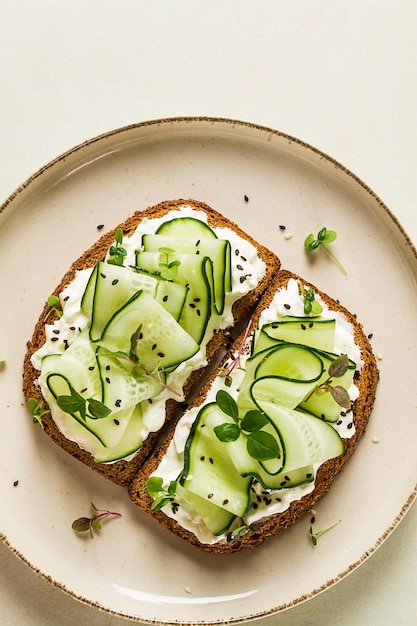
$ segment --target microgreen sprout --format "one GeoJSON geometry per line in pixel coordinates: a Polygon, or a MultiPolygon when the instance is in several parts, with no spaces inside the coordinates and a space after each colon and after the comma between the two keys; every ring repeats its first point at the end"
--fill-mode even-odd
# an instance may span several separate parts
{"type": "Polygon", "coordinates": [[[316,546],[319,538],[321,535],[330,530],[336,526],[341,522],[341,520],[337,520],[337,521],[330,525],[317,531],[314,531],[313,526],[314,525],[310,524],[309,531],[309,535],[313,545],[316,546]]]}
{"type": "Polygon", "coordinates": [[[85,398],[70,385],[69,384],[70,395],[60,395],[56,397],[56,401],[60,409],[66,413],[73,414],[78,412],[83,420],[85,421],[87,417],[91,419],[102,419],[110,415],[111,410],[100,401],[93,398],[85,398]]]}
{"type": "Polygon", "coordinates": [[[151,476],[147,481],[146,485],[149,494],[154,500],[151,507],[152,510],[159,510],[167,504],[173,501],[175,494],[177,486],[177,481],[171,481],[168,486],[168,488],[164,488],[163,483],[163,478],[156,476],[151,476]]]}
{"type": "Polygon", "coordinates": [[[27,398],[27,407],[33,418],[33,423],[38,424],[43,428],[42,416],[50,412],[49,409],[44,409],[44,405],[42,401],[38,401],[34,398],[27,398]]]}
{"type": "Polygon", "coordinates": [[[237,440],[242,433],[245,437],[248,454],[256,460],[263,461],[280,457],[280,448],[276,439],[269,433],[261,429],[268,424],[268,419],[262,412],[256,409],[249,410],[241,420],[238,419],[239,408],[236,402],[232,396],[225,390],[219,390],[216,395],[216,402],[220,409],[227,415],[233,419],[233,422],[226,422],[213,428],[218,439],[223,442],[232,442],[237,440]]]}
{"type": "Polygon", "coordinates": [[[109,257],[107,263],[112,265],[123,266],[124,260],[127,254],[126,249],[121,245],[123,242],[123,231],[121,228],[117,228],[115,235],[115,244],[112,245],[109,250],[109,257]]]}
{"type": "Polygon", "coordinates": [[[169,261],[169,257],[176,251],[168,247],[162,247],[157,250],[165,257],[165,260],[160,262],[159,265],[162,269],[163,268],[160,274],[163,279],[168,280],[173,280],[177,276],[178,272],[178,268],[181,264],[179,260],[175,260],[169,261]]]}
{"type": "Polygon", "coordinates": [[[142,324],[140,324],[136,330],[131,336],[130,341],[130,348],[129,353],[121,351],[111,351],[103,348],[103,352],[120,361],[125,361],[128,363],[133,364],[131,371],[132,376],[139,381],[144,374],[148,376],[157,382],[174,395],[181,396],[181,393],[165,384],[161,379],[157,367],[156,367],[154,371],[151,371],[140,363],[137,354],[137,349],[142,336],[141,334],[142,328],[142,324]]]}
{"type": "Polygon", "coordinates": [[[332,385],[333,378],[340,378],[345,374],[349,367],[349,359],[347,355],[343,354],[333,361],[329,367],[328,372],[328,376],[325,381],[315,387],[307,396],[305,400],[306,401],[315,393],[319,395],[330,391],[330,393],[337,404],[342,407],[348,409],[351,407],[351,400],[346,389],[340,385],[332,385]]]}
{"type": "Polygon", "coordinates": [[[255,534],[259,534],[261,532],[259,527],[256,523],[252,523],[248,525],[244,524],[241,526],[235,529],[229,533],[227,538],[228,542],[233,544],[238,541],[238,540],[249,532],[251,532],[255,534]]]}
{"type": "Polygon", "coordinates": [[[337,237],[337,233],[333,230],[329,230],[324,226],[318,233],[316,239],[312,233],[307,236],[304,242],[304,245],[308,252],[313,252],[318,249],[321,248],[327,253],[338,266],[344,274],[347,274],[346,270],[344,267],[330,249],[329,244],[333,242],[337,237]]]}
{"type": "Polygon", "coordinates": [[[303,306],[304,314],[308,315],[309,314],[318,315],[322,312],[323,308],[320,304],[315,298],[315,293],[313,289],[304,287],[300,284],[299,286],[301,294],[303,298],[303,306]]]}
{"type": "Polygon", "coordinates": [[[44,322],[46,322],[52,313],[55,313],[58,318],[61,318],[63,314],[59,297],[55,295],[52,295],[48,297],[47,302],[50,308],[44,318],[44,322]]]}
{"type": "Polygon", "coordinates": [[[89,532],[91,538],[94,538],[94,531],[101,530],[103,520],[109,517],[113,516],[117,517],[121,517],[120,513],[107,510],[98,509],[91,501],[91,506],[95,514],[91,517],[81,517],[74,520],[72,524],[72,528],[76,533],[89,532]]]}

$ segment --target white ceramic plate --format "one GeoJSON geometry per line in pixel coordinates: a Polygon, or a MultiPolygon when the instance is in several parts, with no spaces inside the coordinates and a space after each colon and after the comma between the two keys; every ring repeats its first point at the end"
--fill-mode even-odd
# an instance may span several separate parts
{"type": "Polygon", "coordinates": [[[88,141],[55,160],[32,177],[3,206],[0,215],[0,355],[8,360],[0,372],[0,419],[3,438],[0,482],[1,488],[0,529],[4,541],[34,570],[74,597],[113,613],[151,623],[233,623],[275,613],[308,599],[342,579],[368,557],[399,523],[416,495],[417,459],[412,441],[417,441],[415,375],[417,259],[415,250],[394,217],[370,189],[337,162],[308,145],[275,131],[244,123],[218,119],[172,119],[139,124],[88,141]],[[109,229],[137,210],[166,199],[182,198],[202,199],[233,220],[280,255],[283,266],[303,275],[357,314],[380,357],[381,378],[375,409],[363,441],[326,498],[317,506],[317,528],[340,518],[341,523],[313,546],[308,537],[309,515],[301,519],[296,526],[251,552],[222,557],[204,554],[181,542],[131,505],[124,490],[99,477],[56,447],[29,418],[22,403],[21,372],[25,346],[44,302],[71,263],[98,238],[97,224],[109,229]],[[70,525],[76,517],[90,514],[90,503],[122,512],[122,518],[109,522],[95,540],[74,534],[70,525]],[[347,269],[347,277],[324,254],[306,255],[303,246],[304,237],[325,225],[339,232],[333,248],[347,269]]]}

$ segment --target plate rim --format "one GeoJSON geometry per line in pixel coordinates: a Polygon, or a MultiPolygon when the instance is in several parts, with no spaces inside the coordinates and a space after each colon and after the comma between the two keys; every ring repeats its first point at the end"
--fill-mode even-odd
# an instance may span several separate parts
{"type": "MultiPolygon", "coordinates": [[[[180,125],[193,124],[197,125],[206,124],[223,125],[232,131],[234,127],[246,128],[251,131],[258,131],[288,141],[324,160],[349,178],[374,200],[397,229],[417,263],[417,250],[399,220],[377,194],[355,174],[336,159],[307,142],[284,132],[260,124],[224,117],[198,116],[176,116],[151,119],[123,126],[104,132],[77,144],[52,159],[38,169],[13,191],[0,206],[0,215],[24,192],[41,177],[70,157],[72,158],[84,150],[111,138],[142,129],[176,124],[180,125]]],[[[84,604],[98,609],[108,614],[148,624],[207,624],[236,624],[259,618],[271,616],[299,605],[313,598],[332,587],[358,568],[363,563],[379,548],[398,526],[410,509],[417,498],[417,483],[389,526],[382,534],[359,558],[336,577],[327,581],[307,594],[285,603],[254,614],[229,619],[224,622],[212,621],[184,622],[183,620],[168,622],[136,616],[103,606],[100,602],[85,598],[67,588],[66,584],[55,580],[43,572],[10,543],[6,535],[0,529],[0,538],[3,544],[38,576],[72,598],[84,604]]],[[[109,154],[105,150],[103,154],[109,154]]]]}

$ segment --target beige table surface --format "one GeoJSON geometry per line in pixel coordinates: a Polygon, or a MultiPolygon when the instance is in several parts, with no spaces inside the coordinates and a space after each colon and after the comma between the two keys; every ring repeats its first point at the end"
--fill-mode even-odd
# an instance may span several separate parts
{"type": "MultiPolygon", "coordinates": [[[[306,141],[341,162],[370,186],[398,218],[417,245],[417,7],[415,0],[208,0],[158,1],[134,0],[2,0],[0,7],[0,201],[4,200],[28,177],[48,161],[82,141],[115,128],[145,120],[177,116],[215,116],[244,120],[274,128],[306,141]]],[[[417,625],[417,509],[415,505],[392,535],[370,559],[339,584],[305,604],[259,623],[280,625],[417,625]]],[[[29,624],[47,626],[66,624],[114,626],[127,622],[81,604],[57,590],[35,575],[0,543],[0,624],[9,626],[29,624]]]]}

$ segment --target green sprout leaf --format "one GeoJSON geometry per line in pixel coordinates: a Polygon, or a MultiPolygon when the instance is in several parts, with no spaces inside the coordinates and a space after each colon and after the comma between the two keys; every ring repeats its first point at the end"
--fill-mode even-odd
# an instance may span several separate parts
{"type": "Polygon", "coordinates": [[[225,423],[214,427],[214,431],[218,439],[223,442],[230,442],[235,441],[239,438],[241,430],[239,426],[235,423],[225,423]]]}
{"type": "Polygon", "coordinates": [[[236,402],[232,396],[228,392],[224,390],[219,390],[216,395],[216,402],[221,410],[228,416],[233,418],[235,422],[237,422],[239,410],[236,402]]]}
{"type": "Polygon", "coordinates": [[[43,401],[38,401],[34,398],[27,398],[27,407],[33,418],[33,423],[39,424],[43,428],[42,416],[50,412],[49,409],[44,409],[43,401]]]}
{"type": "Polygon", "coordinates": [[[44,318],[45,323],[54,312],[58,318],[62,318],[63,313],[59,297],[55,295],[52,295],[48,297],[47,302],[50,308],[44,318]]]}
{"type": "Polygon", "coordinates": [[[109,252],[109,257],[107,263],[112,265],[123,266],[124,261],[127,254],[126,249],[121,245],[123,242],[123,231],[121,228],[117,228],[115,235],[115,246],[114,244],[110,247],[109,252]]]}
{"type": "Polygon", "coordinates": [[[87,405],[90,416],[96,419],[102,419],[106,417],[111,414],[111,410],[101,402],[92,398],[87,401],[87,405]]]}
{"type": "Polygon", "coordinates": [[[151,507],[152,510],[159,510],[174,500],[176,491],[177,481],[170,481],[168,488],[164,488],[163,479],[157,476],[151,476],[147,481],[146,485],[149,495],[154,501],[151,507]]]}
{"type": "Polygon", "coordinates": [[[247,437],[247,448],[248,452],[255,460],[262,461],[279,458],[280,454],[280,450],[276,439],[269,433],[260,430],[250,433],[247,437]]]}
{"type": "Polygon", "coordinates": [[[93,510],[94,514],[92,517],[88,517],[84,516],[78,518],[72,522],[72,529],[77,533],[89,532],[91,538],[94,538],[94,531],[101,530],[103,520],[113,516],[117,517],[121,517],[120,513],[108,510],[102,509],[98,509],[91,501],[91,506],[93,510]]]}
{"type": "Polygon", "coordinates": [[[320,304],[315,298],[315,293],[313,289],[309,288],[310,289],[304,288],[300,283],[300,290],[303,297],[303,304],[304,314],[308,315],[310,314],[314,315],[318,315],[322,312],[323,308],[320,304]]]}
{"type": "Polygon", "coordinates": [[[88,398],[86,399],[81,395],[70,385],[70,395],[61,395],[56,397],[56,402],[61,410],[72,415],[78,412],[84,421],[87,417],[93,419],[102,419],[111,414],[111,409],[101,402],[93,398],[88,398]]]}
{"type": "Polygon", "coordinates": [[[241,422],[241,427],[244,431],[249,432],[253,432],[259,430],[268,424],[268,420],[266,416],[258,410],[254,409],[247,412],[243,418],[241,422]]]}
{"type": "Polygon", "coordinates": [[[167,280],[171,280],[175,279],[178,273],[178,269],[181,263],[179,260],[175,260],[169,261],[170,256],[176,251],[168,247],[160,247],[158,250],[161,254],[165,256],[165,260],[159,263],[159,267],[163,268],[160,274],[163,279],[167,280]]]}
{"type": "Polygon", "coordinates": [[[321,248],[323,249],[338,266],[344,274],[347,274],[346,270],[337,258],[330,249],[329,246],[337,237],[337,233],[333,230],[329,230],[325,227],[321,228],[316,237],[311,233],[307,236],[304,242],[304,246],[308,252],[313,252],[321,248]]]}

